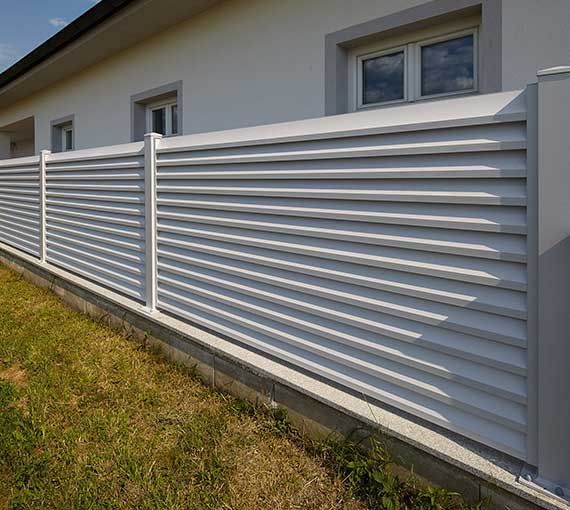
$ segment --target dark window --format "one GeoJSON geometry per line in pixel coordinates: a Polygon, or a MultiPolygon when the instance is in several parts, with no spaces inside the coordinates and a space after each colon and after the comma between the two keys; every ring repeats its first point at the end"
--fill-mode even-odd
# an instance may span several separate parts
{"type": "Polygon", "coordinates": [[[65,138],[64,151],[69,151],[73,150],[73,130],[70,128],[68,128],[64,130],[65,138]]]}
{"type": "Polygon", "coordinates": [[[367,59],[362,62],[363,85],[363,104],[369,104],[400,100],[404,99],[404,90],[405,58],[404,51],[400,51],[393,53],[367,59]]]}
{"type": "Polygon", "coordinates": [[[423,46],[421,50],[421,92],[422,96],[470,90],[474,89],[475,84],[474,77],[474,38],[472,34],[467,36],[423,46]]]}
{"type": "Polygon", "coordinates": [[[166,108],[160,108],[152,110],[152,131],[159,134],[166,135],[166,108]]]}

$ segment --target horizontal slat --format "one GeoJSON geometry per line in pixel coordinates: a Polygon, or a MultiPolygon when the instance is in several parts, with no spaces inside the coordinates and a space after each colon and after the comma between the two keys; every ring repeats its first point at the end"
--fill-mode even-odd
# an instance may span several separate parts
{"type": "MultiPolygon", "coordinates": [[[[193,272],[191,277],[208,279],[229,287],[247,287],[247,294],[254,295],[259,293],[270,295],[271,302],[281,302],[287,306],[306,308],[309,305],[316,314],[319,309],[323,315],[334,320],[342,320],[373,331],[389,334],[388,329],[394,329],[378,323],[384,314],[430,325],[511,345],[525,346],[526,342],[526,328],[522,321],[483,313],[417,299],[404,297],[388,293],[357,288],[361,292],[357,295],[352,287],[337,284],[331,285],[325,280],[307,276],[301,281],[288,277],[284,277],[282,272],[262,273],[242,268],[234,268],[232,264],[217,263],[209,258],[200,258],[190,253],[179,255],[161,249],[158,254],[166,259],[232,275],[224,277],[207,276],[193,272]],[[379,312],[371,317],[367,310],[379,312]],[[273,290],[265,284],[281,287],[273,290]],[[336,301],[332,304],[322,299],[336,301]],[[248,278],[245,282],[240,278],[248,278]]],[[[191,269],[177,269],[183,274],[191,269]]],[[[171,271],[177,271],[175,267],[169,265],[171,271]]]]}
{"type": "Polygon", "coordinates": [[[140,250],[130,251],[132,250],[119,249],[119,246],[115,243],[108,239],[104,239],[97,243],[82,241],[75,236],[63,235],[53,232],[48,233],[48,242],[55,240],[62,246],[75,246],[78,248],[101,253],[105,255],[124,260],[131,263],[138,265],[139,269],[139,274],[142,269],[142,265],[144,262],[144,257],[140,255],[140,250]]]}
{"type": "Polygon", "coordinates": [[[0,215],[0,224],[3,225],[4,229],[18,235],[29,236],[33,238],[37,237],[39,230],[37,225],[23,223],[21,220],[13,219],[6,219],[0,215]]]}
{"type": "Polygon", "coordinates": [[[206,198],[199,195],[170,195],[161,193],[157,201],[159,206],[187,209],[191,208],[196,209],[266,214],[307,218],[315,218],[429,227],[438,228],[519,234],[526,234],[526,216],[516,208],[481,207],[432,204],[412,204],[351,202],[347,201],[340,203],[315,199],[309,203],[298,199],[270,199],[255,197],[242,197],[206,198]]]}
{"type": "Polygon", "coordinates": [[[73,165],[58,166],[53,164],[48,164],[49,176],[50,179],[64,179],[68,178],[67,176],[51,175],[53,173],[57,173],[61,172],[65,173],[70,172],[93,172],[115,170],[127,170],[131,169],[144,168],[144,164],[140,161],[134,160],[136,161],[128,161],[116,163],[79,164],[73,165]]]}
{"type": "Polygon", "coordinates": [[[29,188],[25,185],[18,184],[17,187],[6,187],[2,186],[0,189],[2,195],[12,196],[15,195],[23,195],[38,196],[38,191],[37,186],[30,186],[29,188]]]}
{"type": "Polygon", "coordinates": [[[48,230],[52,225],[53,223],[57,223],[61,225],[71,226],[80,229],[85,229],[99,233],[104,233],[126,238],[129,239],[144,239],[143,234],[139,229],[111,227],[108,226],[99,222],[91,221],[88,222],[84,221],[77,221],[49,215],[49,212],[47,216],[48,222],[48,230]]]}
{"type": "Polygon", "coordinates": [[[183,165],[228,164],[277,161],[294,161],[305,160],[351,158],[435,154],[450,154],[488,151],[521,150],[526,148],[526,142],[522,140],[497,141],[482,139],[476,139],[467,141],[454,141],[408,144],[398,144],[375,147],[341,148],[329,149],[299,150],[291,152],[268,152],[261,154],[251,154],[220,156],[208,156],[174,160],[178,166],[183,165]]]}
{"type": "Polygon", "coordinates": [[[8,208],[0,205],[0,218],[13,222],[27,224],[27,225],[38,226],[39,222],[39,214],[28,210],[27,209],[19,210],[12,208],[8,208]]]}
{"type": "Polygon", "coordinates": [[[161,308],[201,326],[212,329],[285,361],[331,380],[365,395],[369,395],[383,402],[476,440],[484,442],[518,457],[524,457],[525,446],[523,434],[514,432],[501,426],[448,406],[441,405],[432,400],[389,384],[381,382],[349,368],[330,363],[325,363],[303,351],[296,350],[260,333],[253,334],[238,324],[229,322],[201,311],[191,310],[165,296],[159,301],[161,308]]]}
{"type": "MultiPolygon", "coordinates": [[[[340,305],[321,299],[312,298],[310,294],[303,299],[297,294],[271,288],[262,284],[255,285],[235,278],[221,278],[214,273],[206,273],[185,265],[175,264],[179,259],[160,251],[160,267],[174,274],[230,289],[286,306],[304,311],[310,310],[315,315],[400,341],[422,346],[427,349],[448,354],[482,364],[498,368],[523,376],[526,372],[524,355],[516,349],[480,340],[468,334],[460,334],[437,330],[394,317],[386,313],[372,314],[349,304],[340,305]]],[[[334,300],[334,296],[327,292],[324,298],[334,300]]],[[[337,296],[337,300],[341,302],[341,296],[337,296]]],[[[186,263],[193,264],[192,259],[186,263]]],[[[396,317],[410,318],[401,315],[396,317]]],[[[431,322],[431,326],[437,325],[431,322]]]]}
{"type": "Polygon", "coordinates": [[[219,256],[223,265],[231,266],[229,260],[235,265],[242,262],[256,266],[257,271],[263,271],[265,267],[272,271],[283,270],[297,274],[302,278],[310,276],[320,277],[331,281],[353,284],[364,288],[364,292],[370,288],[433,301],[522,319],[526,318],[526,298],[523,293],[445,280],[345,263],[341,265],[320,259],[245,246],[229,246],[213,241],[199,239],[184,243],[181,249],[175,248],[180,245],[178,240],[162,236],[159,240],[161,246],[168,247],[168,253],[173,257],[175,253],[183,258],[198,253],[204,254],[210,261],[219,256]]]}
{"type": "Polygon", "coordinates": [[[334,243],[302,241],[293,236],[282,236],[265,233],[263,237],[247,231],[237,231],[227,232],[216,230],[212,226],[208,229],[186,226],[160,224],[157,226],[159,232],[170,233],[184,237],[176,243],[182,247],[188,242],[184,238],[195,237],[220,241],[232,244],[247,245],[323,258],[425,275],[515,290],[526,290],[526,276],[522,268],[518,271],[512,264],[504,262],[479,260],[442,255],[434,255],[405,250],[400,250],[393,248],[384,248],[376,252],[371,248],[358,251],[359,246],[353,243],[350,247],[341,242],[334,243]]]}
{"type": "Polygon", "coordinates": [[[64,216],[95,221],[97,222],[121,225],[137,228],[144,228],[144,219],[137,215],[133,218],[128,215],[118,213],[114,214],[110,213],[106,214],[97,212],[95,213],[89,213],[77,210],[73,208],[56,207],[48,205],[47,210],[48,214],[64,216]]]}
{"type": "Polygon", "coordinates": [[[144,252],[144,242],[142,236],[139,234],[139,241],[134,240],[107,232],[89,231],[81,227],[74,228],[66,224],[60,225],[57,224],[57,220],[49,224],[49,233],[56,232],[72,236],[76,239],[79,238],[90,240],[96,243],[110,243],[114,246],[138,252],[144,252]]]}
{"type": "Polygon", "coordinates": [[[143,297],[145,284],[144,217],[144,164],[141,151],[142,143],[127,146],[81,151],[65,156],[58,155],[48,158],[46,188],[47,238],[48,260],[59,264],[78,274],[94,280],[106,286],[139,299],[143,297]]]}
{"type": "Polygon", "coordinates": [[[304,350],[307,350],[336,362],[378,377],[416,392],[500,423],[517,430],[524,430],[524,414],[519,404],[510,404],[502,399],[497,399],[487,394],[484,399],[472,390],[460,385],[455,386],[451,384],[445,386],[445,391],[440,389],[437,382],[427,375],[417,379],[407,370],[402,367],[396,372],[385,368],[379,364],[373,364],[357,358],[351,351],[341,350],[339,344],[333,348],[323,344],[307,333],[300,335],[295,328],[283,324],[279,326],[272,321],[264,321],[259,318],[271,311],[248,303],[248,310],[256,311],[255,315],[245,310],[241,300],[212,292],[204,286],[197,287],[178,280],[167,280],[168,285],[163,288],[164,295],[175,299],[193,308],[201,309],[265,334],[304,350]],[[183,298],[175,289],[182,287],[188,290],[183,298]],[[470,403],[478,399],[481,406],[470,403]],[[229,309],[220,303],[231,304],[229,309]],[[233,305],[241,309],[234,311],[233,305]],[[208,296],[205,301],[201,296],[208,296]]]}
{"type": "Polygon", "coordinates": [[[94,202],[84,203],[78,200],[61,200],[49,199],[48,203],[51,207],[55,207],[59,206],[76,209],[85,209],[91,211],[95,211],[106,212],[116,214],[122,214],[136,216],[144,216],[144,206],[140,205],[116,205],[115,203],[107,204],[104,202],[98,203],[94,202]]]}
{"type": "MultiPolygon", "coordinates": [[[[482,178],[522,178],[526,176],[526,169],[512,169],[470,168],[466,169],[460,168],[423,169],[419,170],[415,168],[402,168],[386,170],[382,169],[361,170],[357,169],[327,170],[315,169],[296,170],[218,171],[180,171],[176,172],[163,170],[158,172],[160,179],[189,179],[193,180],[206,179],[297,179],[305,180],[310,179],[434,179],[449,178],[453,179],[482,178]]],[[[171,167],[182,168],[178,161],[160,161],[159,168],[167,168],[171,167]]]]}
{"type": "Polygon", "coordinates": [[[27,236],[23,236],[18,232],[15,234],[7,230],[4,226],[0,225],[0,241],[4,242],[15,247],[24,251],[35,255],[38,251],[39,244],[37,239],[32,239],[27,236]]]}
{"type": "Polygon", "coordinates": [[[71,184],[67,184],[58,182],[57,184],[51,185],[48,180],[47,187],[48,190],[65,190],[88,191],[103,191],[101,192],[110,191],[133,192],[140,192],[144,191],[144,184],[138,184],[126,185],[120,184],[105,184],[102,182],[98,182],[90,184],[84,183],[79,184],[75,183],[71,184]]]}
{"type": "Polygon", "coordinates": [[[246,214],[238,216],[221,215],[197,210],[187,210],[179,212],[171,208],[162,208],[158,214],[159,218],[205,224],[227,226],[245,229],[290,234],[327,239],[333,239],[400,248],[485,258],[518,262],[524,262],[526,258],[526,243],[524,238],[510,237],[506,235],[493,237],[474,234],[462,235],[456,232],[451,234],[441,231],[434,232],[427,229],[418,229],[402,227],[379,227],[350,222],[335,223],[319,220],[284,220],[279,217],[267,215],[261,218],[246,214]]]}
{"type": "Polygon", "coordinates": [[[39,215],[39,198],[36,204],[33,203],[33,199],[28,198],[24,199],[13,197],[3,197],[0,191],[0,207],[8,209],[16,207],[18,211],[19,210],[34,211],[39,215]]]}
{"type": "MultiPolygon", "coordinates": [[[[142,268],[140,264],[133,264],[118,262],[116,256],[108,257],[103,256],[83,250],[79,247],[75,248],[72,244],[59,242],[52,237],[48,236],[48,249],[55,250],[57,249],[60,253],[69,252],[70,256],[80,257],[83,263],[88,264],[87,260],[93,262],[92,266],[93,268],[96,263],[98,268],[107,267],[123,272],[123,271],[137,276],[142,276],[142,268]]],[[[137,284],[137,280],[134,280],[121,273],[120,277],[137,284]]]]}
{"type": "Polygon", "coordinates": [[[183,186],[172,186],[158,185],[158,193],[189,193],[207,195],[231,195],[298,198],[312,198],[333,200],[363,200],[401,202],[416,202],[451,204],[464,204],[522,206],[526,205],[526,196],[522,194],[501,195],[489,192],[431,191],[383,190],[317,189],[307,189],[264,187],[233,187],[183,186]]]}
{"type": "Polygon", "coordinates": [[[88,264],[82,261],[65,255],[52,250],[48,250],[48,261],[53,264],[64,268],[72,272],[85,277],[96,282],[100,285],[111,288],[136,299],[142,299],[144,291],[140,286],[134,285],[130,285],[121,280],[114,274],[110,274],[103,268],[88,264]]]}
{"type": "Polygon", "coordinates": [[[98,201],[117,202],[133,204],[140,204],[144,203],[144,197],[140,196],[135,196],[138,194],[109,195],[78,193],[80,192],[70,193],[66,193],[50,191],[46,191],[46,197],[54,197],[62,199],[75,199],[79,198],[82,200],[91,201],[98,201]]]}

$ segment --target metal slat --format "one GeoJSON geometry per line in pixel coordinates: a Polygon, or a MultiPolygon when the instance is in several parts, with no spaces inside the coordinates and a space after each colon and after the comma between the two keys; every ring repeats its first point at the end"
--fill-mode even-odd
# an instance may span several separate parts
{"type": "Polygon", "coordinates": [[[272,144],[198,149],[158,152],[158,298],[160,307],[389,403],[396,403],[420,416],[524,458],[526,426],[526,203],[525,122],[488,125],[272,144]]]}
{"type": "Polygon", "coordinates": [[[3,163],[0,169],[0,241],[26,252],[35,256],[39,253],[39,199],[40,195],[39,180],[39,158],[35,157],[32,163],[28,157],[23,160],[9,160],[3,163]]]}
{"type": "Polygon", "coordinates": [[[105,152],[97,153],[91,152],[82,157],[76,153],[48,160],[46,189],[47,203],[47,260],[138,300],[143,300],[145,286],[144,219],[144,177],[142,157],[139,150],[135,155],[120,153],[114,156],[102,157],[105,152]]]}
{"type": "Polygon", "coordinates": [[[295,236],[275,234],[265,232],[261,235],[245,230],[236,230],[211,227],[206,228],[199,224],[191,225],[161,222],[158,226],[158,232],[164,234],[169,233],[175,236],[170,242],[179,246],[188,246],[196,238],[215,240],[233,244],[251,246],[279,251],[283,251],[342,262],[349,262],[369,266],[468,282],[521,291],[526,290],[526,276],[522,265],[499,261],[493,261],[428,253],[394,248],[380,248],[339,241],[328,241],[308,239],[299,239],[295,236]]]}
{"type": "MultiPolygon", "coordinates": [[[[258,272],[233,270],[231,261],[225,264],[216,264],[208,260],[198,259],[190,254],[180,257],[161,250],[158,254],[170,263],[170,271],[189,272],[188,265],[224,273],[229,276],[217,281],[225,281],[229,288],[236,285],[243,286],[242,277],[252,281],[246,282],[248,294],[254,295],[259,293],[269,295],[272,302],[281,302],[287,306],[297,307],[303,310],[309,306],[314,313],[321,314],[334,320],[343,320],[356,326],[378,331],[381,327],[378,322],[382,317],[391,316],[442,328],[468,335],[510,345],[526,346],[526,329],[523,321],[434,303],[413,298],[407,298],[384,292],[366,292],[362,289],[356,289],[351,293],[343,291],[347,286],[330,285],[315,278],[307,277],[301,282],[290,278],[280,278],[278,274],[263,275],[258,272]],[[368,311],[379,312],[372,315],[376,320],[370,319],[368,311]],[[335,301],[335,304],[324,301],[324,307],[322,299],[335,301]],[[281,287],[278,292],[272,286],[281,287]],[[310,283],[317,280],[317,284],[310,283]]],[[[200,279],[200,274],[193,272],[191,276],[200,279]]]]}

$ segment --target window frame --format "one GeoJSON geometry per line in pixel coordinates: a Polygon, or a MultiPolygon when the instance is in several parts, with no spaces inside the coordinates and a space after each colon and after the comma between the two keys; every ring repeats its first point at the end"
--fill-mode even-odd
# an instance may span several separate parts
{"type": "Polygon", "coordinates": [[[478,81],[479,69],[478,59],[479,55],[478,48],[479,41],[478,36],[478,27],[472,28],[419,41],[414,43],[415,59],[415,71],[417,74],[414,84],[415,89],[414,94],[415,100],[423,100],[435,98],[476,93],[479,91],[478,81]],[[425,95],[421,95],[422,75],[422,70],[421,53],[423,47],[464,37],[469,35],[473,35],[473,76],[474,84],[473,88],[464,90],[425,95]]]}
{"type": "Polygon", "coordinates": [[[76,146],[76,131],[75,114],[71,114],[64,117],[50,121],[51,137],[50,144],[52,153],[69,152],[75,150],[76,146]],[[70,130],[72,134],[72,149],[66,149],[65,132],[69,132],[70,130]]]}
{"type": "Polygon", "coordinates": [[[131,96],[130,100],[131,104],[131,141],[135,142],[144,140],[144,135],[148,132],[147,108],[149,104],[154,104],[162,101],[167,102],[169,101],[177,103],[177,132],[176,136],[184,135],[183,81],[178,81],[166,84],[145,91],[139,92],[131,96]]]}
{"type": "Polygon", "coordinates": [[[365,48],[360,51],[356,50],[352,56],[354,62],[353,66],[352,89],[350,101],[355,112],[368,109],[435,99],[453,96],[479,93],[479,26],[473,26],[468,28],[457,30],[415,40],[411,40],[407,43],[389,47],[385,45],[365,48]],[[472,89],[426,95],[421,94],[422,67],[421,62],[421,50],[424,46],[457,39],[472,34],[473,40],[474,85],[472,89]],[[364,104],[363,99],[364,93],[363,86],[364,80],[362,66],[363,61],[379,56],[400,52],[404,49],[404,99],[364,104]]]}
{"type": "Polygon", "coordinates": [[[362,109],[384,105],[403,103],[409,102],[408,85],[408,74],[407,69],[409,45],[402,45],[391,48],[358,55],[356,61],[357,77],[356,81],[357,99],[357,109],[362,109]],[[383,56],[397,53],[404,52],[404,80],[403,87],[404,97],[401,99],[365,104],[364,103],[364,91],[363,87],[364,83],[363,65],[364,61],[383,56]]]}
{"type": "Polygon", "coordinates": [[[73,128],[73,124],[68,124],[61,127],[61,152],[69,152],[74,150],[75,142],[74,132],[73,128]],[[67,148],[67,133],[71,133],[71,148],[67,148]]]}
{"type": "Polygon", "coordinates": [[[175,106],[178,110],[178,102],[176,98],[169,98],[157,102],[149,103],[146,107],[146,127],[148,133],[154,132],[153,125],[153,112],[161,109],[165,109],[165,130],[164,137],[178,136],[178,132],[174,133],[172,127],[173,129],[172,117],[173,119],[172,110],[175,106]]]}

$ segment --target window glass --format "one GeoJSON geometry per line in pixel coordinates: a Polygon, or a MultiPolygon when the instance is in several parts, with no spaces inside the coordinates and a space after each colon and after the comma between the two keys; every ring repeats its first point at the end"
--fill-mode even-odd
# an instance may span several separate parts
{"type": "Polygon", "coordinates": [[[421,96],[455,92],[474,89],[474,38],[472,34],[459,38],[422,46],[421,51],[421,96]]]}
{"type": "Polygon", "coordinates": [[[64,138],[65,142],[64,145],[64,149],[65,151],[69,151],[73,150],[73,131],[71,128],[67,128],[64,132],[64,138]]]}
{"type": "Polygon", "coordinates": [[[371,58],[367,59],[362,62],[362,75],[363,91],[362,102],[364,105],[404,99],[404,72],[405,58],[404,51],[399,51],[394,53],[371,58]]]}
{"type": "Polygon", "coordinates": [[[166,135],[166,108],[158,108],[153,110],[152,111],[152,131],[159,134],[166,135]]]}
{"type": "Polygon", "coordinates": [[[171,134],[174,134],[172,135],[178,134],[178,109],[177,105],[172,105],[171,110],[171,134]]]}

